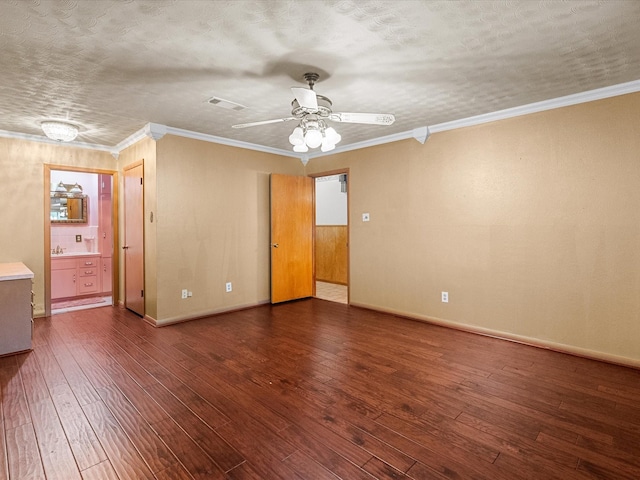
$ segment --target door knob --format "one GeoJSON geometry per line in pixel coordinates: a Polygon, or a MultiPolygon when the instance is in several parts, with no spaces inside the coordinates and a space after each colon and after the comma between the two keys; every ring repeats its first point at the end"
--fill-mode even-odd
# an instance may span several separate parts
{"type": "Polygon", "coordinates": [[[277,243],[275,243],[271,245],[275,248],[278,248],[279,246],[279,244],[277,243]]]}
{"type": "Polygon", "coordinates": [[[129,247],[130,246],[126,245],[121,248],[124,250],[129,249],[129,247]]]}

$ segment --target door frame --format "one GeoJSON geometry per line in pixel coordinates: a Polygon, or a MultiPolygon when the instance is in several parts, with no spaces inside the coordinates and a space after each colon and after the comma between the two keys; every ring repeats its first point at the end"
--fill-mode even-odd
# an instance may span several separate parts
{"type": "Polygon", "coordinates": [[[114,246],[112,256],[112,306],[118,304],[119,284],[119,272],[118,268],[119,262],[118,240],[119,236],[118,231],[118,172],[115,170],[106,170],[102,169],[78,167],[50,164],[44,164],[44,190],[43,194],[44,200],[44,277],[44,298],[45,316],[51,316],[51,235],[50,204],[51,170],[110,175],[112,178],[112,241],[114,246]]]}
{"type": "MultiPolygon", "coordinates": [[[[351,221],[350,209],[351,196],[349,186],[351,182],[350,168],[342,168],[333,170],[308,174],[308,176],[314,178],[314,217],[313,215],[314,254],[315,258],[315,236],[316,226],[315,203],[317,198],[316,193],[316,178],[345,174],[347,175],[347,267],[347,305],[350,305],[351,282],[350,279],[350,269],[351,221]]],[[[315,286],[315,277],[314,279],[314,288],[315,286]]],[[[315,264],[314,266],[314,273],[315,271],[315,264]]]]}
{"type": "Polygon", "coordinates": [[[142,171],[141,176],[141,184],[143,189],[142,194],[142,237],[142,301],[142,314],[133,310],[128,308],[126,304],[127,294],[126,279],[127,281],[126,268],[126,256],[123,252],[123,306],[132,312],[146,320],[146,294],[146,264],[145,260],[146,232],[144,221],[145,217],[145,191],[144,174],[145,168],[144,163],[144,157],[123,167],[122,171],[123,191],[123,207],[124,211],[123,224],[123,239],[124,245],[122,246],[123,250],[127,244],[126,239],[126,184],[125,172],[141,166],[142,171]]]}

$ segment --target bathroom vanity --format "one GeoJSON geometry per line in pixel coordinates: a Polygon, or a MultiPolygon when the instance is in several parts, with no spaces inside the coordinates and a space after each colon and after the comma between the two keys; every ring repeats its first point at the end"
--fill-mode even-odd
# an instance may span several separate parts
{"type": "Polygon", "coordinates": [[[0,356],[12,354],[30,350],[32,346],[33,318],[33,296],[32,287],[34,275],[24,264],[19,263],[0,263],[0,356]]]}
{"type": "Polygon", "coordinates": [[[102,292],[101,285],[101,273],[100,269],[101,257],[100,253],[88,253],[86,254],[65,254],[52,256],[51,265],[51,296],[52,300],[97,294],[102,292]]]}

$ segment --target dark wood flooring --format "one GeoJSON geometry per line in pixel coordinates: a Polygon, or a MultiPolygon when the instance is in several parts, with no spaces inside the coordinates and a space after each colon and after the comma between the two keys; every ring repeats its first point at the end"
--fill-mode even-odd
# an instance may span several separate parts
{"type": "Polygon", "coordinates": [[[67,313],[36,321],[33,352],[0,358],[1,411],[0,438],[0,479],[62,479],[374,479],[640,479],[640,371],[448,329],[326,301],[313,299],[274,306],[266,306],[157,329],[125,310],[109,307],[67,313]]]}

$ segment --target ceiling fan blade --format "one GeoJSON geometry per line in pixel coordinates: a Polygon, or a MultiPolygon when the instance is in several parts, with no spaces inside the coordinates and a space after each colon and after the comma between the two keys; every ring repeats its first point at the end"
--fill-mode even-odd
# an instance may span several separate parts
{"type": "Polygon", "coordinates": [[[291,90],[294,95],[300,106],[310,113],[314,113],[318,111],[318,107],[317,98],[315,91],[307,88],[299,87],[291,87],[291,90]]]}
{"type": "Polygon", "coordinates": [[[330,120],[338,122],[353,123],[378,125],[390,125],[394,123],[396,117],[392,114],[370,113],[348,113],[342,112],[340,113],[331,113],[329,117],[330,120]]]}
{"type": "Polygon", "coordinates": [[[237,129],[256,126],[274,123],[285,122],[291,121],[292,120],[296,120],[296,118],[292,117],[287,117],[285,118],[276,119],[270,120],[260,121],[248,123],[232,125],[232,128],[236,128],[237,129]]]}

